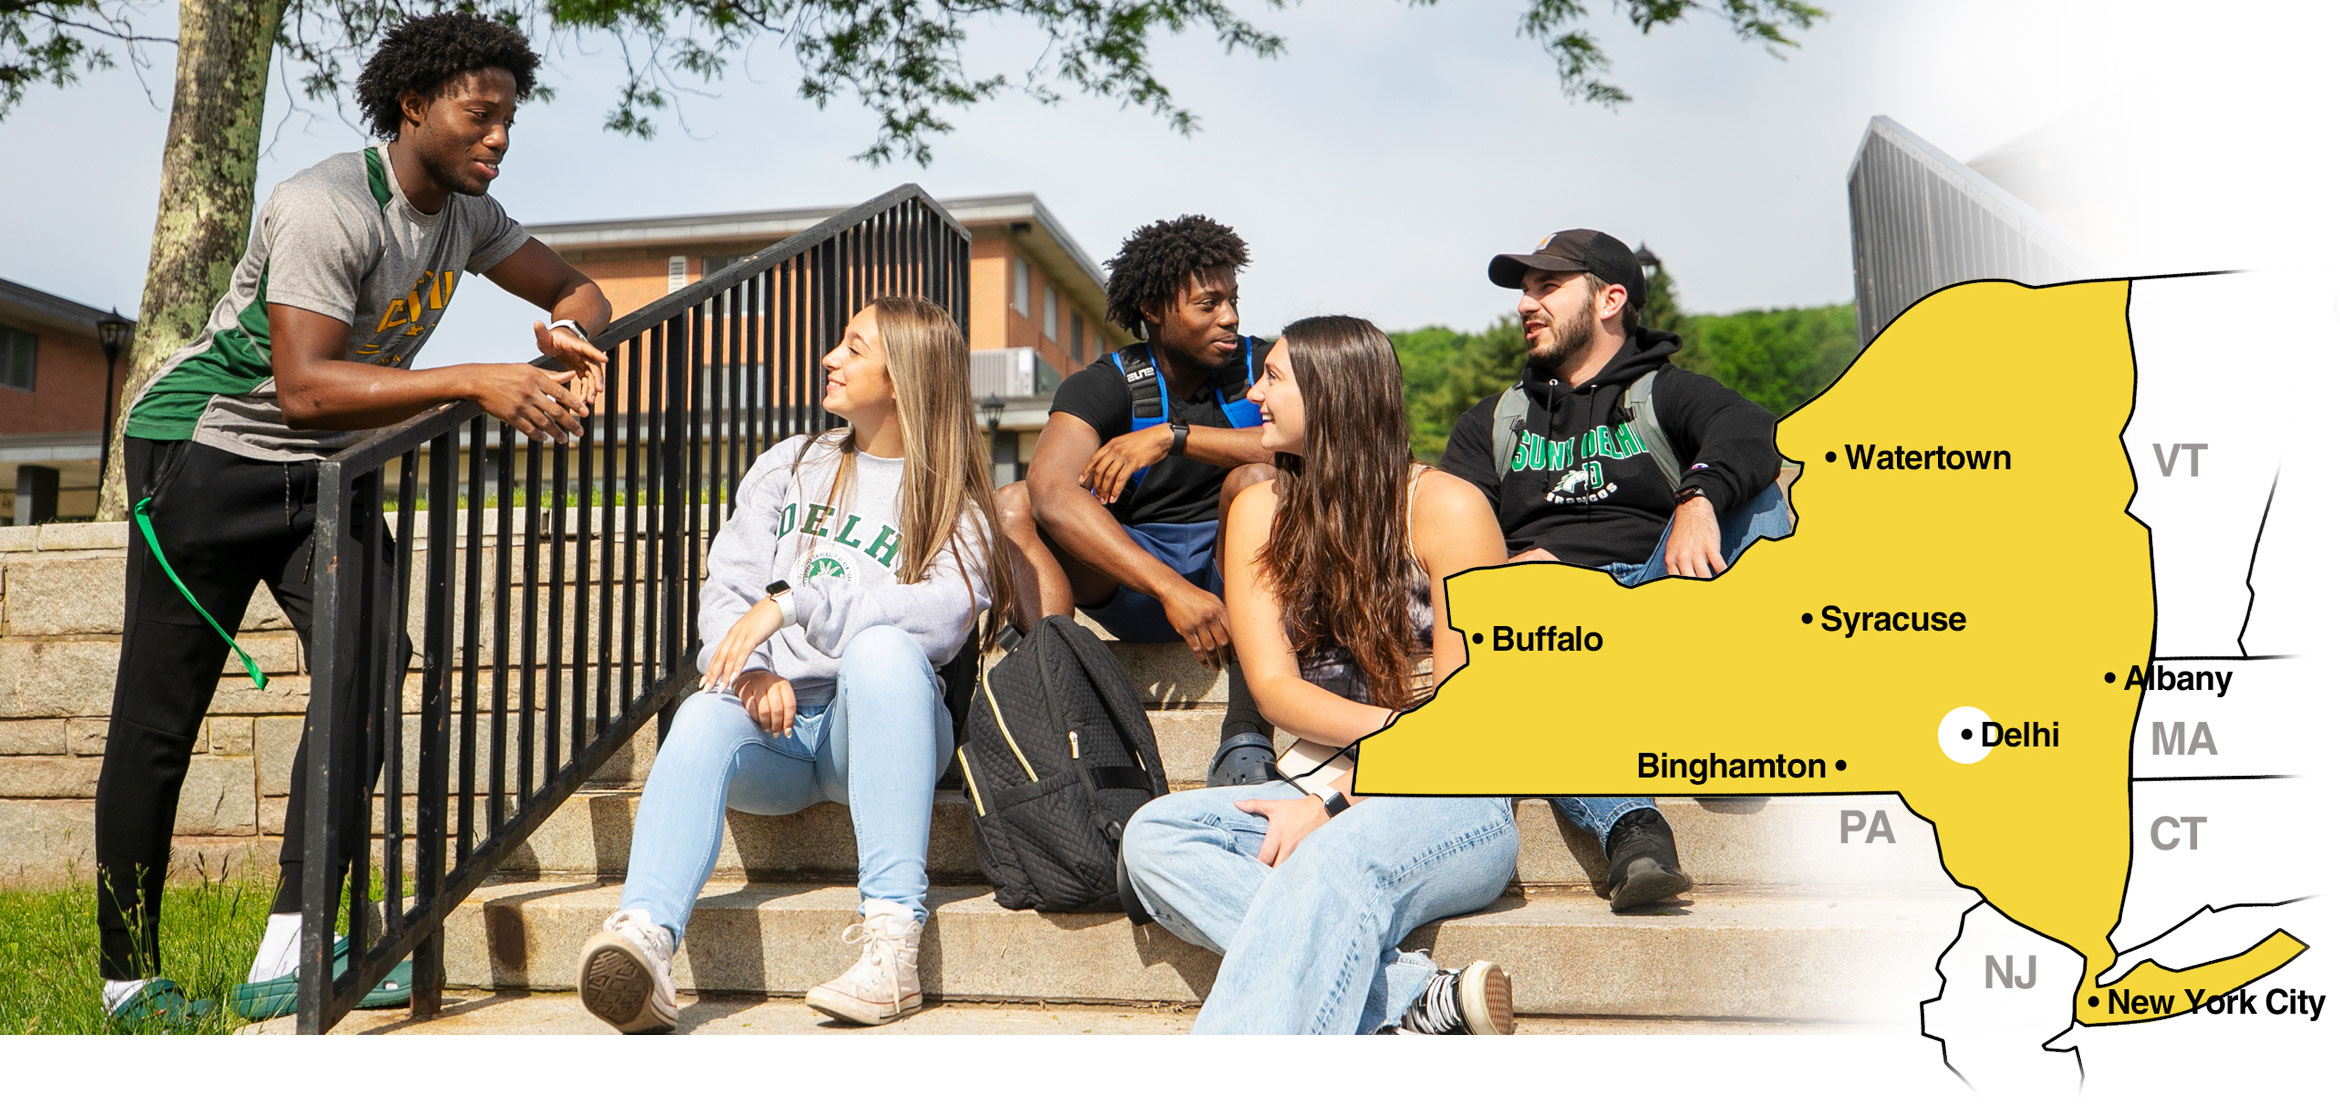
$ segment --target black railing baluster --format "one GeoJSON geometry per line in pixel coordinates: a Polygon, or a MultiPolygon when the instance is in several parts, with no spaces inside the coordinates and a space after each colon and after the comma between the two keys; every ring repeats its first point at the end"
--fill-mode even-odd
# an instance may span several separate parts
{"type": "Polygon", "coordinates": [[[406,839],[408,832],[405,813],[406,768],[404,747],[403,686],[409,656],[400,652],[405,644],[413,577],[413,528],[419,485],[419,448],[400,457],[396,525],[390,532],[391,553],[389,583],[384,586],[390,602],[382,628],[380,680],[382,696],[382,720],[384,839],[383,872],[387,931],[395,933],[405,927],[406,839]]]}
{"type": "MultiPolygon", "coordinates": [[[[592,458],[595,441],[593,416],[580,420],[584,432],[577,445],[577,477],[574,504],[575,568],[571,614],[572,620],[571,684],[568,688],[571,717],[566,763],[579,761],[584,753],[589,730],[588,723],[591,618],[589,589],[592,581],[593,533],[592,512],[596,499],[592,483],[592,458]]],[[[564,518],[573,514],[564,507],[564,518]]]]}
{"type": "Polygon", "coordinates": [[[515,497],[512,482],[517,432],[511,426],[499,424],[499,443],[497,453],[497,543],[493,592],[494,620],[494,647],[491,659],[491,732],[488,811],[491,831],[503,825],[508,789],[506,776],[511,760],[507,724],[509,719],[510,663],[512,514],[515,497]]]}
{"type": "Polygon", "coordinates": [[[532,439],[528,442],[525,491],[521,493],[523,518],[520,534],[522,547],[522,579],[517,587],[521,613],[520,626],[517,718],[520,731],[516,749],[519,763],[517,795],[523,803],[533,794],[537,783],[536,771],[539,620],[538,598],[542,584],[540,573],[541,553],[540,539],[543,443],[532,439]]]}
{"type": "Polygon", "coordinates": [[[481,583],[481,559],[485,549],[484,536],[487,418],[481,415],[468,423],[465,454],[467,507],[465,517],[463,595],[463,692],[458,775],[459,784],[455,859],[458,867],[470,860],[475,844],[475,819],[477,808],[477,763],[478,687],[477,664],[480,635],[480,616],[489,599],[481,583]]]}
{"type": "MultiPolygon", "coordinates": [[[[451,708],[453,613],[456,597],[454,562],[458,430],[449,430],[431,442],[425,570],[425,611],[420,732],[420,769],[417,788],[415,909],[426,912],[437,908],[448,860],[446,812],[451,708]]],[[[410,1015],[419,1019],[435,1017],[439,1004],[443,934],[434,926],[415,949],[410,1015]]]]}
{"type": "Polygon", "coordinates": [[[686,479],[681,577],[682,601],[677,623],[669,632],[676,663],[681,661],[687,641],[686,630],[696,617],[699,585],[699,569],[703,545],[702,516],[707,497],[706,436],[708,418],[705,404],[710,376],[704,357],[709,324],[705,306],[695,308],[690,316],[691,329],[690,360],[684,405],[688,419],[681,440],[685,456],[686,479]]]}
{"type": "Polygon", "coordinates": [[[543,591],[546,598],[544,677],[544,770],[547,783],[561,765],[564,689],[562,673],[564,661],[563,646],[566,612],[568,465],[571,449],[576,442],[556,443],[549,450],[552,459],[549,507],[543,514],[549,521],[549,538],[544,544],[549,566],[543,591]]]}
{"type": "Polygon", "coordinates": [[[642,528],[641,509],[643,494],[640,448],[643,432],[641,419],[642,407],[640,390],[645,381],[642,340],[638,337],[628,340],[624,388],[626,404],[626,446],[624,568],[620,647],[620,707],[632,708],[636,695],[637,584],[642,578],[637,542],[642,528]]]}
{"type": "MultiPolygon", "coordinates": [[[[658,626],[658,662],[669,672],[679,674],[691,668],[681,660],[685,643],[684,626],[692,618],[684,614],[684,550],[692,543],[685,533],[686,505],[696,500],[692,485],[693,472],[686,467],[689,377],[695,360],[695,338],[691,327],[699,311],[696,306],[672,320],[663,331],[666,344],[659,455],[661,474],[668,482],[657,489],[661,501],[662,529],[658,626]]],[[[672,708],[660,709],[659,734],[662,739],[672,722],[672,708]]]]}
{"type": "Polygon", "coordinates": [[[744,284],[727,292],[724,305],[725,361],[722,365],[723,400],[717,405],[715,418],[721,432],[720,499],[710,503],[709,519],[718,524],[726,518],[732,505],[745,441],[741,422],[743,394],[748,386],[745,316],[748,292],[744,284]]]}

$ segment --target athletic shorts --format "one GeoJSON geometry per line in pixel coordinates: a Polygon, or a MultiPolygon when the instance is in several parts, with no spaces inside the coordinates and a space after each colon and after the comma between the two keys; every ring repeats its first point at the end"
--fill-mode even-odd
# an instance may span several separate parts
{"type": "MultiPolygon", "coordinates": [[[[1223,596],[1223,582],[1211,558],[1218,528],[1216,519],[1193,523],[1155,523],[1121,524],[1132,541],[1195,585],[1223,596]]],[[[1122,641],[1144,643],[1184,642],[1182,636],[1171,625],[1159,600],[1125,586],[1118,586],[1112,598],[1097,607],[1081,607],[1081,611],[1122,641]]]]}

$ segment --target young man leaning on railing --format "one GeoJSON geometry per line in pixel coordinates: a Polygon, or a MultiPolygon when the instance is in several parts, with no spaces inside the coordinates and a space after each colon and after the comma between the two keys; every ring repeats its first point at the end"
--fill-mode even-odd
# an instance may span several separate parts
{"type": "MultiPolygon", "coordinates": [[[[174,1029],[218,1008],[211,1000],[190,1001],[160,970],[157,926],[176,805],[195,738],[253,587],[265,582],[307,646],[316,603],[310,580],[319,460],[366,435],[449,401],[470,401],[536,440],[567,442],[601,397],[604,356],[588,339],[609,324],[610,306],[597,286],[511,219],[487,193],[508,150],[516,104],[531,90],[537,58],[520,32],[485,18],[449,12],[405,22],[388,33],[358,78],[355,97],[382,143],[331,157],[278,185],[260,211],[245,254],[197,340],[172,355],[125,412],[125,472],[138,529],[130,541],[121,657],[96,805],[101,978],[107,1011],[120,1024],[174,1029]],[[466,271],[480,275],[549,312],[553,323],[535,325],[536,345],[561,371],[514,363],[411,367],[466,271]]],[[[230,1006],[251,1019],[289,1014],[296,995],[307,759],[312,740],[303,734],[283,831],[280,884],[264,939],[230,1006]]],[[[350,520],[370,544],[390,545],[387,526],[377,510],[350,520]]],[[[405,1002],[407,981],[395,974],[364,1005],[405,1002]]],[[[343,864],[366,831],[336,834],[330,855],[343,864]]],[[[352,503],[378,507],[378,494],[359,486],[352,503]]],[[[362,715],[354,687],[337,707],[362,715]]],[[[236,647],[255,684],[266,684],[257,666],[236,647]]]]}

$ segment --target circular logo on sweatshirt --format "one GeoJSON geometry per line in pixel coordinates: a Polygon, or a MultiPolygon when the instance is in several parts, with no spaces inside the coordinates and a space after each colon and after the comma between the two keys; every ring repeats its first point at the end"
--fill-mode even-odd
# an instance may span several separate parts
{"type": "Polygon", "coordinates": [[[849,562],[834,554],[821,551],[816,551],[806,555],[798,571],[797,580],[808,581],[818,578],[839,578],[850,584],[855,580],[854,570],[849,562]]]}

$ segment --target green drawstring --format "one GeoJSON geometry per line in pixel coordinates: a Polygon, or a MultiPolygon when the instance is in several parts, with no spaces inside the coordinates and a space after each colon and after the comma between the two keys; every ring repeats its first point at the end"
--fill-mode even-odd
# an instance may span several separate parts
{"type": "Polygon", "coordinates": [[[193,608],[230,646],[240,659],[257,687],[265,691],[267,683],[265,675],[255,661],[195,598],[166,560],[151,523],[147,509],[152,497],[143,498],[134,508],[134,515],[155,560],[193,608]]]}

